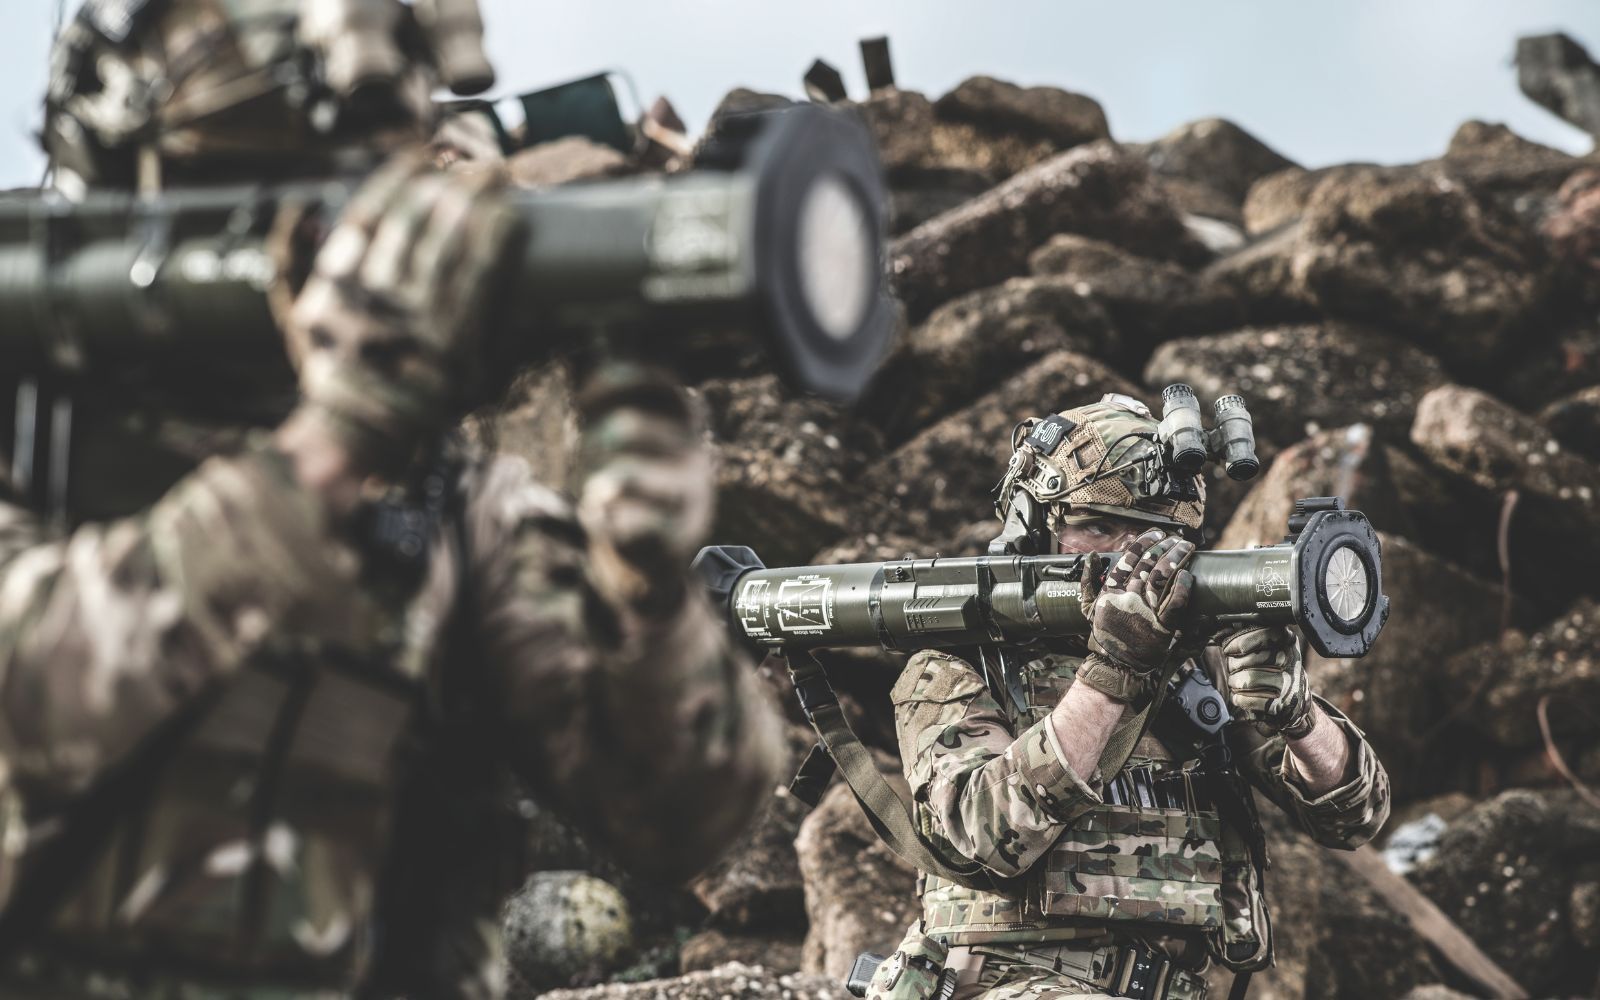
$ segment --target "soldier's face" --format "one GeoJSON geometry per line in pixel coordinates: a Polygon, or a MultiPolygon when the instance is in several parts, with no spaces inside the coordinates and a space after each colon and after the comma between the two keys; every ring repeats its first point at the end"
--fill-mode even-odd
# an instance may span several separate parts
{"type": "Polygon", "coordinates": [[[1057,531],[1058,553],[1110,552],[1118,551],[1150,527],[1151,525],[1107,515],[1102,517],[1062,525],[1057,531]]]}

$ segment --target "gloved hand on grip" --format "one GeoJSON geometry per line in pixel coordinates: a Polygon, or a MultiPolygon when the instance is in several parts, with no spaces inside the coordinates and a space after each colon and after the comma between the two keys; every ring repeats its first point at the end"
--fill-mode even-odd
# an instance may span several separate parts
{"type": "Polygon", "coordinates": [[[1219,682],[1236,719],[1254,724],[1268,735],[1279,732],[1290,738],[1300,738],[1309,733],[1314,721],[1308,679],[1296,634],[1284,625],[1243,628],[1218,637],[1222,668],[1219,682]]]}
{"type": "Polygon", "coordinates": [[[647,617],[660,618],[677,609],[686,593],[689,562],[710,530],[715,498],[714,460],[703,437],[703,418],[696,403],[671,378],[653,368],[626,362],[607,362],[589,375],[576,400],[583,429],[579,460],[578,517],[588,536],[592,579],[604,598],[647,617]]]}
{"type": "Polygon", "coordinates": [[[1141,707],[1151,699],[1159,683],[1193,585],[1193,575],[1185,567],[1196,549],[1192,543],[1152,528],[1127,544],[1117,562],[1106,572],[1104,586],[1095,590],[1093,568],[1087,565],[1079,596],[1091,625],[1088,643],[1090,652],[1076,678],[1117,700],[1141,707]]]}
{"type": "Polygon", "coordinates": [[[520,224],[504,193],[504,175],[487,170],[446,174],[418,156],[401,156],[374,175],[358,191],[317,253],[310,275],[288,314],[285,337],[300,377],[304,406],[361,464],[379,472],[394,471],[410,458],[425,436],[448,427],[476,403],[485,379],[480,357],[488,300],[520,224]]]}

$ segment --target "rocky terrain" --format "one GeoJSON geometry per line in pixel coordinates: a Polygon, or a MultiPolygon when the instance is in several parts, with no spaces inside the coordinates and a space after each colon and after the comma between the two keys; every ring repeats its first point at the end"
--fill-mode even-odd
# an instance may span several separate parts
{"type": "MultiPolygon", "coordinates": [[[[1393,773],[1397,805],[1388,832],[1421,822],[1422,846],[1398,861],[1408,880],[1534,996],[1600,996],[1600,801],[1583,784],[1600,782],[1600,156],[1577,157],[1530,142],[1493,123],[1465,122],[1437,158],[1404,166],[1301,167],[1227,120],[1195,121],[1151,142],[1120,142],[1105,110],[1086,96],[977,76],[938,98],[887,87],[852,105],[876,135],[893,194],[891,272],[906,324],[874,387],[849,411],[791,394],[770,374],[721,372],[699,383],[721,460],[719,542],[751,545],[771,563],[977,552],[997,529],[989,503],[1016,421],[1117,391],[1153,398],[1170,381],[1191,383],[1203,399],[1239,391],[1254,411],[1265,472],[1252,483],[1212,482],[1207,537],[1228,548],[1278,540],[1295,496],[1341,494],[1380,529],[1392,616],[1374,652],[1364,660],[1314,662],[1313,683],[1368,732],[1393,773]]],[[[564,882],[557,896],[637,909],[607,923],[614,936],[563,968],[517,909],[510,959],[523,996],[548,986],[593,986],[560,997],[844,997],[840,981],[858,950],[891,950],[912,914],[913,873],[881,847],[842,784],[811,811],[778,789],[758,826],[731,857],[681,891],[622,884],[622,897],[564,882]]],[[[1338,860],[1273,822],[1270,884],[1280,944],[1277,967],[1255,979],[1256,997],[1452,996],[1470,988],[1390,905],[1338,860]]],[[[570,435],[560,372],[537,373],[501,422],[501,439],[559,476],[558,445],[570,435]]],[[[889,656],[846,655],[830,661],[864,735],[896,771],[884,694],[897,666],[889,656]]],[[[1599,85],[1551,75],[1594,66],[1548,41],[1518,66],[1525,91],[1579,123],[1599,85]]],[[[791,713],[796,761],[809,744],[791,695],[773,678],[791,713]]],[[[724,109],[774,105],[786,99],[735,90],[724,109]]],[[[606,875],[603,863],[575,848],[564,863],[606,875]]],[[[574,934],[561,920],[535,920],[549,936],[574,934]]]]}

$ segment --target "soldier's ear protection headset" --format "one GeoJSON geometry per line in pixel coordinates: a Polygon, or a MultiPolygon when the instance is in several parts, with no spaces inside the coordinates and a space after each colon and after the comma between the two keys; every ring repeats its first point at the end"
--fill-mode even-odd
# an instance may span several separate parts
{"type": "MultiPolygon", "coordinates": [[[[1259,472],[1252,418],[1241,395],[1224,395],[1214,402],[1214,425],[1209,431],[1203,427],[1198,400],[1192,388],[1182,383],[1170,385],[1163,391],[1163,417],[1154,431],[1132,430],[1113,439],[1088,474],[1070,474],[1054,457],[1060,445],[1080,426],[1062,413],[1019,422],[1011,434],[1012,458],[995,494],[996,510],[1006,526],[990,546],[990,554],[1043,554],[1054,548],[1046,514],[1055,505],[1072,505],[1074,496],[1107,479],[1118,478],[1135,501],[1203,501],[1197,478],[1208,460],[1222,462],[1227,475],[1238,482],[1252,478],[1259,472]]],[[[1101,400],[1150,419],[1150,411],[1141,401],[1112,392],[1101,400]]]]}

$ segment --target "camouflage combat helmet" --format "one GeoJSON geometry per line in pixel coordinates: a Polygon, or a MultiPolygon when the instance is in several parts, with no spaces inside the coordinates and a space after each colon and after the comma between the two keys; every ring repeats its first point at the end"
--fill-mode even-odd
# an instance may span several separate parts
{"type": "Polygon", "coordinates": [[[42,138],[59,187],[70,193],[85,186],[157,188],[164,183],[303,176],[347,166],[356,169],[402,144],[427,140],[435,120],[432,93],[442,80],[459,93],[475,93],[492,85],[493,73],[481,48],[482,22],[474,0],[183,0],[88,0],[58,38],[53,51],[42,138]]]}
{"type": "Polygon", "coordinates": [[[1006,521],[1021,490],[1044,511],[1045,525],[1053,534],[1072,515],[1107,514],[1195,534],[1203,521],[1205,498],[1204,476],[1194,477],[1197,499],[1175,499],[1169,496],[1148,496],[1139,489],[1140,468],[1156,447],[1157,421],[1144,403],[1123,394],[1108,393],[1098,402],[1021,422],[1012,434],[1013,454],[996,496],[997,514],[1006,521]]]}

